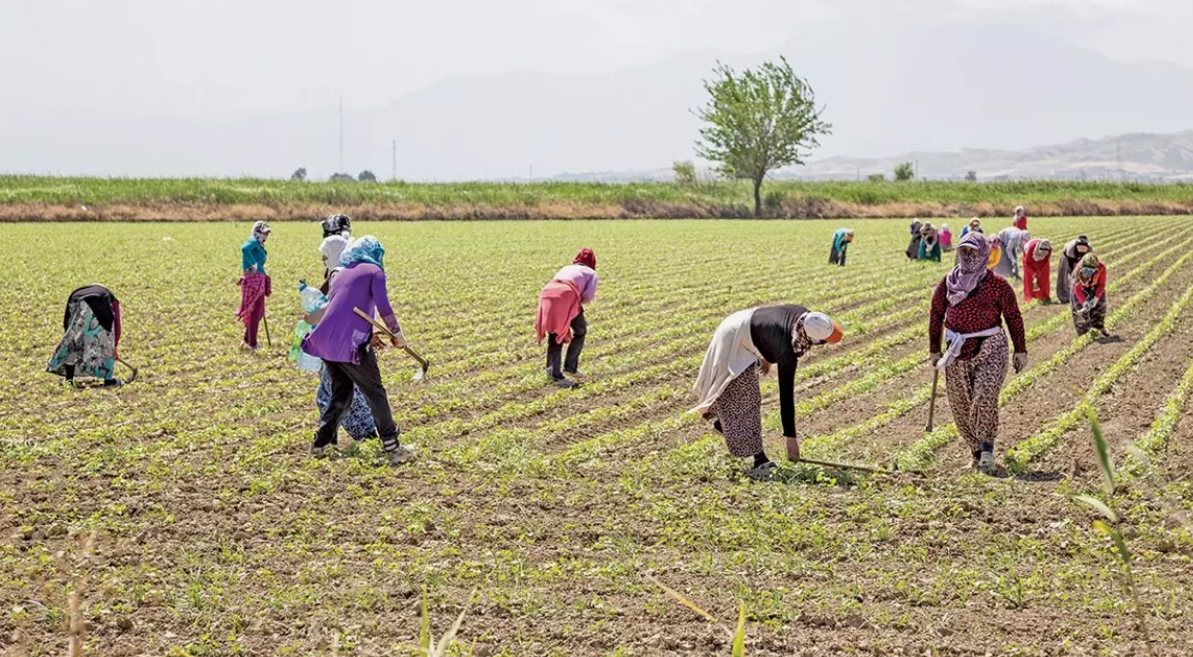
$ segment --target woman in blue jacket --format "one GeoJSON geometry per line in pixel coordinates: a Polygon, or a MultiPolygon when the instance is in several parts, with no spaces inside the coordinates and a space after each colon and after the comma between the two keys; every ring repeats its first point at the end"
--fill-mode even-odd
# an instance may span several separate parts
{"type": "Polygon", "coordinates": [[[852,229],[842,228],[837,230],[834,234],[830,252],[829,263],[841,266],[845,266],[847,248],[854,238],[854,232],[852,229]]]}

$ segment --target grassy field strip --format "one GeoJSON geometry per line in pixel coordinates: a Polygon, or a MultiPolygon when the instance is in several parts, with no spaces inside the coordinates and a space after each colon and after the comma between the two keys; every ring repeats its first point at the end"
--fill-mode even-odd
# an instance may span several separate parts
{"type": "MultiPolygon", "coordinates": [[[[1189,365],[1181,379],[1169,395],[1162,411],[1143,434],[1134,442],[1134,446],[1150,461],[1154,461],[1162,450],[1166,450],[1170,442],[1176,435],[1190,395],[1193,390],[1193,357],[1189,365]]],[[[1127,454],[1123,468],[1119,474],[1121,478],[1134,478],[1143,474],[1147,469],[1147,465],[1131,454],[1127,454]]]]}
{"type": "MultiPolygon", "coordinates": [[[[1140,360],[1158,341],[1172,332],[1178,319],[1193,299],[1193,286],[1190,286],[1172,305],[1164,318],[1135,345],[1095,379],[1081,401],[1073,408],[1056,418],[1051,425],[1012,447],[1005,455],[1005,463],[1011,472],[1023,472],[1027,465],[1059,444],[1067,433],[1087,420],[1089,411],[1100,397],[1109,392],[1115,383],[1133,369],[1140,360]]],[[[1080,338],[1088,344],[1092,340],[1092,332],[1080,338]]]]}
{"type": "MultiPolygon", "coordinates": [[[[445,437],[454,434],[486,428],[500,421],[508,421],[543,412],[558,402],[576,398],[577,391],[562,391],[527,403],[509,405],[472,422],[448,421],[435,425],[411,429],[407,435],[421,439],[434,436],[445,437]],[[438,426],[435,434],[421,432],[425,427],[428,431],[438,426]]],[[[863,383],[850,382],[836,390],[831,390],[799,404],[796,417],[804,417],[863,388],[876,387],[881,384],[878,376],[860,379],[863,383]]],[[[620,430],[599,435],[569,450],[561,458],[566,462],[574,460],[576,454],[589,455],[604,448],[644,435],[650,435],[650,429],[643,432],[620,430]]],[[[843,366],[873,356],[875,352],[863,350],[797,370],[797,381],[842,370],[843,366]]],[[[899,416],[925,401],[930,393],[930,385],[916,395],[898,400],[879,417],[878,426],[899,416]]],[[[620,416],[625,413],[599,411],[569,418],[569,427],[576,428],[590,422],[620,416]]],[[[1039,326],[1028,331],[1028,339],[1033,340],[1062,326],[1068,315],[1058,315],[1039,326]]],[[[633,375],[601,383],[601,392],[619,390],[641,380],[633,375]]],[[[680,369],[697,367],[703,355],[697,354],[681,360],[680,369]]],[[[1120,286],[1143,272],[1143,267],[1118,279],[1120,286]]],[[[669,374],[677,371],[672,368],[660,369],[656,367],[650,369],[669,374]]],[[[914,356],[904,360],[922,363],[922,357],[914,356]]],[[[767,421],[777,424],[777,412],[767,421]]],[[[587,393],[592,387],[580,388],[579,393],[587,393]]]]}
{"type": "MultiPolygon", "coordinates": [[[[1048,360],[1040,363],[1013,380],[1001,390],[999,401],[1000,407],[1047,375],[1054,371],[1094,341],[1095,337],[1091,333],[1077,338],[1056,353],[1048,360]]],[[[917,440],[905,450],[896,455],[897,462],[906,469],[919,469],[929,466],[934,459],[934,453],[959,435],[955,424],[949,423],[917,440]]],[[[1146,288],[1130,298],[1107,317],[1105,324],[1109,330],[1122,321],[1131,318],[1131,314],[1145,301],[1149,299],[1178,271],[1193,257],[1193,253],[1187,253],[1172,265],[1146,288]]],[[[1059,315],[1061,319],[1068,320],[1069,316],[1059,315]]]]}
{"type": "MultiPolygon", "coordinates": [[[[809,438],[802,443],[808,447],[809,455],[825,454],[900,417],[929,399],[931,395],[931,383],[926,383],[914,392],[890,403],[879,413],[862,423],[842,429],[830,434],[809,438]]],[[[1116,289],[1147,271],[1164,257],[1183,248],[1193,240],[1186,241],[1157,256],[1117,280],[1115,284],[1116,289]]],[[[1069,319],[1067,315],[1059,314],[1029,330],[1026,337],[1031,342],[1062,327],[1069,319]]],[[[1030,383],[1015,389],[1015,382],[1022,380],[1033,380],[1053,370],[1047,369],[1048,361],[1033,368],[1018,378],[1002,391],[1005,396],[1009,390],[1019,391],[1030,383]]],[[[1153,286],[1133,297],[1137,304],[1151,295],[1157,286],[1153,286]]],[[[947,432],[946,428],[940,428],[928,436],[934,437],[947,432]]],[[[1169,275],[1177,270],[1173,266],[1165,274],[1169,275]]],[[[899,460],[901,467],[912,467],[899,460]]],[[[950,430],[955,431],[954,425],[949,425],[950,430]]],[[[907,452],[916,449],[914,444],[907,452]]]]}

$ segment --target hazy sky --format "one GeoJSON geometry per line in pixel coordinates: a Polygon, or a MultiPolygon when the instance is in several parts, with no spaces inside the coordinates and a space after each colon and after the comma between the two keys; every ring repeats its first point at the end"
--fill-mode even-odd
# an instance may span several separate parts
{"type": "Polygon", "coordinates": [[[876,31],[894,23],[968,22],[1019,23],[1125,61],[1162,60],[1193,66],[1193,42],[1186,34],[1193,21],[1193,2],[1183,0],[349,0],[0,0],[0,61],[5,63],[0,95],[47,107],[198,117],[280,110],[303,110],[332,104],[342,94],[348,107],[378,106],[449,75],[532,69],[553,72],[599,72],[653,62],[684,50],[711,49],[746,53],[766,50],[810,30],[851,28],[876,31]]]}

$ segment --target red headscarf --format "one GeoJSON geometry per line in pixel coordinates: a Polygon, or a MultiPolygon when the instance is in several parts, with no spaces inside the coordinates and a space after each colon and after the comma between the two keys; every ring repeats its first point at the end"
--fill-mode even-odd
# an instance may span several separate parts
{"type": "Polygon", "coordinates": [[[588,248],[583,248],[577,255],[573,261],[573,264],[581,264],[595,270],[596,266],[596,260],[594,252],[588,248]]]}

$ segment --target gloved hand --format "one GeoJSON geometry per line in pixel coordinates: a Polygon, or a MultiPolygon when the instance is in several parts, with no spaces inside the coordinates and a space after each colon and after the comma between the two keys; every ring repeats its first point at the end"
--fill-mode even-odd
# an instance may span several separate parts
{"type": "Polygon", "coordinates": [[[932,367],[936,367],[944,355],[940,352],[932,352],[929,356],[928,362],[932,367]]]}
{"type": "Polygon", "coordinates": [[[401,330],[397,331],[399,332],[394,333],[391,339],[392,345],[396,348],[402,348],[406,347],[407,343],[401,330]]]}
{"type": "Polygon", "coordinates": [[[1013,366],[1015,373],[1020,373],[1027,366],[1028,360],[1028,354],[1024,352],[1018,352],[1013,355],[1013,366]]]}
{"type": "Polygon", "coordinates": [[[799,461],[801,455],[798,438],[790,436],[786,438],[786,452],[788,460],[794,463],[799,461]]]}

